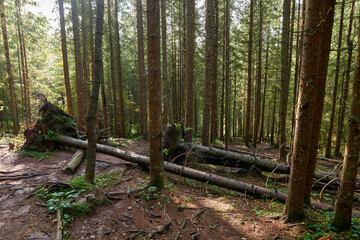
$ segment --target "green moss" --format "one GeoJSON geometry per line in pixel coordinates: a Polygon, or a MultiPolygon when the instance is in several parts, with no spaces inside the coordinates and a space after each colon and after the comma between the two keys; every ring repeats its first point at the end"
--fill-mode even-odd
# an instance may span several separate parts
{"type": "Polygon", "coordinates": [[[78,190],[84,190],[86,191],[90,189],[91,188],[91,184],[90,184],[84,180],[85,179],[81,176],[79,176],[70,181],[70,184],[75,188],[78,190]]]}
{"type": "Polygon", "coordinates": [[[114,182],[116,175],[120,174],[117,171],[116,173],[108,174],[100,174],[95,177],[94,182],[98,187],[102,187],[102,188],[107,186],[113,182],[114,182]]]}
{"type": "Polygon", "coordinates": [[[91,213],[93,209],[93,208],[92,204],[86,203],[85,204],[81,203],[82,204],[73,204],[71,208],[65,209],[64,212],[66,214],[68,214],[73,217],[82,217],[87,215],[91,213]]]}
{"type": "Polygon", "coordinates": [[[55,153],[53,152],[40,152],[33,150],[28,150],[20,149],[16,151],[19,154],[26,157],[43,158],[51,158],[55,156],[55,153]]]}

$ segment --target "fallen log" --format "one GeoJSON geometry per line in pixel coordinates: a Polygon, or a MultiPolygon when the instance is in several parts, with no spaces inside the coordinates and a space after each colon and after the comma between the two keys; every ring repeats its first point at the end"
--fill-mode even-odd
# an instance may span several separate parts
{"type": "Polygon", "coordinates": [[[62,170],[64,173],[73,174],[76,170],[82,161],[84,156],[84,150],[82,149],[80,149],[76,151],[76,152],[69,161],[66,165],[62,170]]]}
{"type": "MultiPolygon", "coordinates": [[[[208,162],[216,165],[230,166],[234,166],[243,164],[247,164],[249,166],[255,165],[255,166],[264,171],[280,173],[290,174],[290,166],[266,160],[249,155],[243,154],[236,154],[238,153],[224,151],[216,148],[211,147],[207,147],[194,144],[186,143],[178,143],[178,150],[179,148],[184,152],[189,150],[194,151],[203,155],[212,157],[213,162],[208,162]]],[[[320,181],[326,183],[333,181],[332,183],[340,185],[341,174],[336,174],[320,171],[316,171],[314,175],[315,181],[320,181]]],[[[360,180],[358,177],[356,187],[360,189],[360,180]]]]}
{"type": "MultiPolygon", "coordinates": [[[[232,190],[245,193],[251,195],[264,198],[273,198],[281,202],[285,202],[287,194],[275,191],[265,188],[242,182],[228,178],[209,173],[207,173],[193,169],[168,162],[164,162],[164,170],[171,173],[197,180],[203,182],[226,188],[232,190]]],[[[147,157],[128,152],[108,146],[97,144],[95,149],[99,152],[114,156],[130,162],[132,162],[140,165],[149,166],[150,162],[149,156],[147,157]]],[[[87,142],[82,140],[77,139],[65,136],[58,135],[53,139],[60,143],[68,146],[80,148],[84,149],[87,148],[87,142]]],[[[312,201],[311,203],[315,208],[328,209],[333,207],[321,202],[312,201]]]]}

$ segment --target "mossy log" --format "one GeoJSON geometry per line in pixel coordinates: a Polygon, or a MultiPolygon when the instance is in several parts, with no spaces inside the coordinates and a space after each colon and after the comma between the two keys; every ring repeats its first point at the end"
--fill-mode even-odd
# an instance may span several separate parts
{"type": "Polygon", "coordinates": [[[65,112],[59,107],[45,100],[39,110],[40,117],[35,124],[27,124],[24,131],[24,135],[26,139],[22,149],[26,150],[45,151],[51,151],[57,147],[57,143],[53,141],[52,137],[59,134],[71,137],[78,138],[78,132],[77,125],[75,120],[72,116],[65,112]]]}
{"type": "MultiPolygon", "coordinates": [[[[273,172],[279,173],[290,174],[290,166],[262,159],[254,156],[232,152],[229,152],[215,148],[211,147],[207,147],[194,144],[184,143],[178,143],[177,148],[177,153],[181,149],[183,153],[190,150],[202,155],[204,160],[208,163],[216,165],[228,166],[233,167],[243,167],[247,166],[250,167],[254,165],[260,169],[264,171],[273,172]]],[[[332,181],[332,184],[340,185],[341,174],[336,174],[319,171],[316,171],[314,175],[314,179],[321,182],[326,183],[332,181]]],[[[356,187],[360,189],[360,180],[358,177],[356,187]]]]}
{"type": "Polygon", "coordinates": [[[62,170],[64,173],[73,174],[76,170],[82,161],[84,157],[84,150],[82,149],[80,149],[76,151],[76,152],[69,161],[66,165],[62,170]]]}
{"type": "MultiPolygon", "coordinates": [[[[226,188],[232,190],[245,193],[251,195],[262,198],[272,198],[276,199],[281,202],[285,202],[287,194],[275,191],[265,188],[242,182],[236,180],[197,170],[182,166],[172,163],[168,162],[164,162],[164,170],[171,173],[181,176],[186,177],[210,184],[226,188]]],[[[150,161],[149,157],[139,155],[111,147],[99,144],[97,144],[95,149],[99,152],[114,156],[130,162],[145,166],[150,166],[150,161]]],[[[81,140],[65,136],[60,135],[53,139],[60,143],[68,146],[86,149],[88,145],[86,141],[81,140]]],[[[328,209],[332,207],[320,202],[312,201],[311,203],[314,207],[324,209],[328,209]]]]}

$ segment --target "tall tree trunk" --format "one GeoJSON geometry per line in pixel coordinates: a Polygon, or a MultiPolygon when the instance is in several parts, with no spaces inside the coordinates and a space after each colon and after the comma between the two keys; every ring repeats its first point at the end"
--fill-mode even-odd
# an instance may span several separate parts
{"type": "Polygon", "coordinates": [[[358,166],[360,146],[360,67],[360,21],[359,24],[355,62],[355,69],[353,79],[353,88],[352,99],[350,108],[348,133],[347,134],[347,146],[345,151],[344,164],[342,172],[341,184],[336,206],[336,210],[333,222],[333,225],[340,230],[348,229],[351,227],[351,223],[354,189],[356,178],[358,171],[358,166]]]}
{"type": "Polygon", "coordinates": [[[276,109],[277,93],[277,88],[275,85],[275,91],[273,97],[274,101],[273,99],[272,119],[271,124],[270,141],[270,145],[273,146],[274,146],[275,142],[274,143],[275,139],[275,135],[274,137],[275,131],[275,127],[276,113],[276,109]]]}
{"type": "Polygon", "coordinates": [[[29,121],[31,121],[31,112],[30,95],[30,82],[28,68],[27,58],[26,49],[26,45],[24,39],[24,32],[22,28],[22,39],[23,49],[24,59],[25,73],[25,77],[24,84],[28,85],[27,86],[27,98],[26,105],[28,117],[29,121]]]}
{"type": "Polygon", "coordinates": [[[147,103],[146,84],[146,80],[144,60],[144,46],[143,25],[142,4],[142,0],[137,0],[136,8],[137,14],[137,30],[138,52],[138,69],[139,85],[140,91],[139,95],[140,115],[140,131],[141,135],[145,138],[147,138],[147,103]]]}
{"type": "Polygon", "coordinates": [[[84,178],[87,182],[93,183],[95,175],[96,153],[96,115],[98,106],[99,90],[100,90],[101,76],[103,75],[102,42],[103,29],[104,9],[104,0],[96,0],[96,23],[95,46],[95,73],[94,78],[92,82],[92,89],[88,106],[87,117],[86,115],[88,141],[86,166],[84,178]]]}
{"type": "Polygon", "coordinates": [[[281,104],[279,106],[279,144],[280,160],[285,162],[286,158],[286,127],[287,107],[289,91],[290,76],[289,71],[289,40],[290,18],[290,0],[284,0],[283,9],[282,36],[281,45],[281,81],[280,100],[281,104]]]}
{"type": "Polygon", "coordinates": [[[250,18],[249,33],[248,54],[248,72],[247,93],[246,113],[245,130],[245,145],[249,147],[251,145],[249,144],[250,138],[250,125],[251,105],[251,97],[252,79],[252,75],[251,77],[252,71],[252,43],[253,23],[253,10],[254,0],[250,0],[250,18]]]}
{"type": "MultiPolygon", "coordinates": [[[[89,105],[88,104],[90,82],[89,75],[88,67],[87,54],[87,36],[86,17],[86,11],[85,0],[81,0],[81,15],[82,15],[81,19],[81,23],[82,51],[82,56],[83,76],[83,82],[84,90],[83,101],[85,106],[89,105]]],[[[87,110],[83,113],[86,115],[87,110]]]]}
{"type": "Polygon", "coordinates": [[[125,119],[124,104],[124,100],[122,82],[122,75],[121,60],[120,39],[119,32],[118,11],[118,0],[115,0],[114,13],[114,17],[115,23],[114,21],[115,27],[115,51],[116,59],[118,84],[119,100],[119,105],[120,125],[120,137],[124,137],[126,136],[125,127],[125,119]]]}
{"type": "Polygon", "coordinates": [[[17,135],[19,131],[19,127],[17,111],[17,106],[15,94],[14,80],[12,72],[12,68],[9,50],[8,38],[7,33],[6,21],[4,4],[4,0],[0,0],[0,12],[3,40],[5,52],[6,64],[8,76],[10,95],[10,99],[11,111],[13,123],[13,135],[17,135]]]}
{"type": "Polygon", "coordinates": [[[318,80],[316,88],[316,104],[315,109],[313,115],[313,124],[311,134],[311,141],[310,145],[308,162],[307,173],[304,198],[305,203],[309,204],[311,200],[310,196],[313,183],[313,178],[315,170],[318,151],[318,143],[320,138],[320,134],[325,93],[329,58],[331,43],[332,31],[334,19],[335,5],[335,0],[324,0],[324,5],[323,18],[324,20],[322,33],[320,62],[318,80]]]}
{"type": "Polygon", "coordinates": [[[185,123],[185,130],[186,128],[185,137],[185,142],[192,142],[193,115],[193,107],[194,103],[193,98],[193,92],[194,70],[194,57],[195,35],[195,0],[187,0],[187,26],[186,61],[186,100],[185,123]]]}
{"type": "Polygon", "coordinates": [[[173,121],[173,118],[171,117],[169,93],[168,81],[167,66],[167,37],[166,28],[167,30],[166,21],[166,5],[165,0],[161,0],[161,29],[162,57],[162,75],[163,97],[163,124],[167,124],[170,122],[168,121],[173,121]]]}
{"type": "MultiPolygon", "coordinates": [[[[301,28],[302,30],[300,35],[300,39],[299,40],[300,19],[300,8],[301,10],[300,0],[299,0],[298,5],[298,14],[297,25],[296,46],[296,50],[295,69],[294,78],[293,91],[292,112],[291,132],[290,143],[290,151],[292,154],[293,148],[293,144],[295,125],[295,118],[296,104],[298,93],[298,82],[300,65],[301,65],[300,61],[300,57],[302,49],[303,33],[304,20],[304,16],[303,14],[303,19],[301,24],[301,28]]],[[[303,8],[305,5],[305,0],[303,0],[303,8]]],[[[304,10],[303,13],[304,15],[304,10]]]]}
{"type": "Polygon", "coordinates": [[[222,75],[221,94],[221,99],[220,122],[220,139],[223,140],[224,140],[224,124],[225,106],[225,61],[225,53],[226,49],[225,45],[226,33],[226,24],[227,24],[225,19],[226,17],[226,8],[224,8],[224,17],[223,34],[222,61],[222,75]]]}
{"type": "Polygon", "coordinates": [[[226,0],[225,3],[226,4],[225,9],[225,43],[224,41],[225,47],[225,140],[225,149],[228,150],[228,146],[230,131],[230,55],[229,51],[230,41],[230,17],[229,0],[226,0]]]}
{"type": "Polygon", "coordinates": [[[255,107],[255,121],[254,126],[253,143],[253,147],[256,147],[256,145],[258,137],[260,118],[261,98],[261,91],[262,65],[262,41],[263,35],[262,37],[263,13],[262,0],[260,0],[259,5],[260,14],[259,25],[259,35],[258,62],[256,90],[255,107]]]}
{"type": "Polygon", "coordinates": [[[149,85],[148,89],[149,99],[149,135],[150,139],[149,143],[150,151],[150,184],[161,189],[164,185],[164,165],[162,148],[161,143],[161,131],[162,127],[161,120],[161,89],[160,66],[160,17],[159,0],[147,0],[147,19],[148,59],[152,59],[148,63],[148,67],[149,85]]]}
{"type": "Polygon", "coordinates": [[[217,137],[218,133],[218,109],[217,104],[218,106],[217,100],[218,96],[217,95],[217,79],[218,69],[217,65],[218,61],[218,35],[219,15],[218,0],[213,0],[214,19],[213,36],[213,52],[212,67],[213,73],[212,71],[211,86],[211,119],[210,140],[212,142],[214,142],[217,137]]]}
{"type": "Polygon", "coordinates": [[[266,48],[265,72],[264,81],[264,85],[262,103],[261,119],[260,134],[260,142],[263,142],[264,140],[264,135],[265,133],[264,128],[265,122],[264,124],[265,116],[265,110],[267,85],[268,76],[269,62],[269,54],[270,36],[270,30],[269,28],[268,34],[266,48]]]}
{"type": "Polygon", "coordinates": [[[89,10],[88,8],[89,14],[89,25],[90,37],[90,41],[91,59],[91,78],[93,81],[95,74],[95,57],[94,40],[93,23],[93,15],[92,0],[89,0],[89,10]]]}
{"type": "Polygon", "coordinates": [[[212,71],[213,47],[213,43],[212,28],[214,23],[214,19],[213,0],[206,0],[206,23],[205,27],[206,35],[206,39],[205,46],[206,50],[205,63],[205,87],[204,92],[203,111],[203,115],[202,138],[202,145],[207,146],[209,143],[209,125],[210,121],[211,101],[211,81],[212,71]]]}
{"type": "Polygon", "coordinates": [[[65,84],[66,96],[67,105],[68,113],[73,116],[73,108],[72,103],[71,90],[69,76],[68,58],[67,53],[65,23],[64,13],[63,0],[59,0],[59,6],[60,22],[61,32],[60,30],[61,36],[61,42],[62,50],[63,64],[64,80],[65,84]]]}
{"type": "Polygon", "coordinates": [[[109,45],[110,55],[111,75],[112,90],[113,98],[113,107],[114,123],[113,134],[115,135],[119,134],[119,128],[118,109],[118,104],[116,95],[115,68],[114,50],[112,36],[112,26],[111,7],[111,0],[108,0],[108,17],[109,37],[109,45]]]}
{"type": "Polygon", "coordinates": [[[83,75],[83,70],[81,62],[80,36],[79,31],[80,27],[79,25],[78,12],[77,1],[75,0],[71,0],[71,7],[72,15],[73,29],[74,51],[75,59],[76,81],[77,104],[77,114],[78,112],[77,120],[78,124],[81,130],[84,126],[84,107],[83,96],[84,92],[83,75]]]}
{"type": "Polygon", "coordinates": [[[285,222],[292,222],[301,221],[304,217],[304,195],[309,153],[311,138],[311,133],[313,122],[313,115],[316,103],[315,92],[317,86],[319,65],[321,50],[319,46],[321,46],[321,26],[317,25],[322,21],[323,1],[307,1],[305,27],[303,51],[302,50],[303,59],[303,63],[301,67],[301,74],[298,104],[296,118],[297,119],[295,131],[294,146],[291,162],[291,169],[289,185],[288,189],[289,193],[286,201],[285,214],[285,222]]]}
{"type": "Polygon", "coordinates": [[[341,155],[340,152],[341,140],[342,142],[344,124],[346,108],[349,89],[349,85],[351,68],[352,56],[353,44],[351,40],[352,29],[353,21],[354,8],[355,4],[355,0],[352,2],[349,20],[348,30],[347,37],[346,41],[348,50],[347,62],[345,78],[344,88],[342,96],[340,102],[340,112],[339,116],[338,127],[336,137],[336,142],[334,152],[334,156],[338,157],[341,155]]]}
{"type": "Polygon", "coordinates": [[[330,122],[328,133],[326,149],[325,154],[326,157],[331,157],[331,148],[333,131],[335,114],[336,110],[335,111],[337,101],[338,81],[339,78],[340,66],[341,51],[340,50],[342,47],[342,38],[344,13],[345,5],[345,0],[342,0],[341,11],[339,28],[338,37],[339,35],[337,47],[336,67],[334,81],[333,97],[331,113],[330,122]]]}

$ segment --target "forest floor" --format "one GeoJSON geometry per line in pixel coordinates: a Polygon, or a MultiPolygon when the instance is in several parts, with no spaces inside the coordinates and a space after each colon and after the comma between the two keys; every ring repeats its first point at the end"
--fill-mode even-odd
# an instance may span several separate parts
{"type": "MultiPolygon", "coordinates": [[[[314,210],[306,210],[309,217],[305,222],[294,224],[284,224],[280,221],[268,217],[282,212],[284,205],[275,200],[256,199],[250,196],[166,173],[166,188],[167,194],[163,195],[144,187],[148,181],[148,174],[145,169],[114,157],[98,153],[96,171],[97,177],[97,186],[83,191],[72,191],[75,195],[73,205],[83,206],[75,209],[66,204],[62,205],[66,218],[64,222],[66,239],[210,239],[218,240],[223,239],[243,240],[260,239],[269,240],[292,239],[326,239],[356,239],[356,231],[339,234],[333,232],[329,227],[329,219],[323,218],[330,215],[314,210]],[[121,191],[128,193],[116,195],[118,199],[108,198],[104,193],[121,191]]],[[[9,149],[9,145],[0,145],[0,239],[8,240],[27,239],[55,239],[56,231],[56,211],[48,211],[54,203],[55,195],[46,195],[45,183],[60,181],[67,183],[76,177],[62,173],[62,168],[74,153],[74,149],[64,149],[45,156],[28,157],[9,149]],[[36,189],[41,189],[33,194],[36,189]]],[[[265,186],[282,191],[286,191],[286,183],[270,181],[264,176],[242,175],[224,170],[218,174],[261,186],[265,186]]],[[[148,143],[144,140],[131,140],[117,139],[117,146],[121,149],[148,156],[148,143]]],[[[258,144],[257,154],[275,157],[277,151],[266,144],[258,144]]],[[[250,150],[240,144],[232,144],[230,148],[246,151],[250,150]]],[[[333,201],[333,192],[323,192],[323,199],[333,201]]],[[[217,170],[194,163],[193,167],[213,172],[217,170]]],[[[322,168],[333,169],[336,163],[324,163],[322,168]]],[[[84,162],[75,175],[79,176],[84,174],[84,162]]],[[[70,199],[72,195],[62,195],[61,202],[66,203],[66,196],[70,199]]]]}

